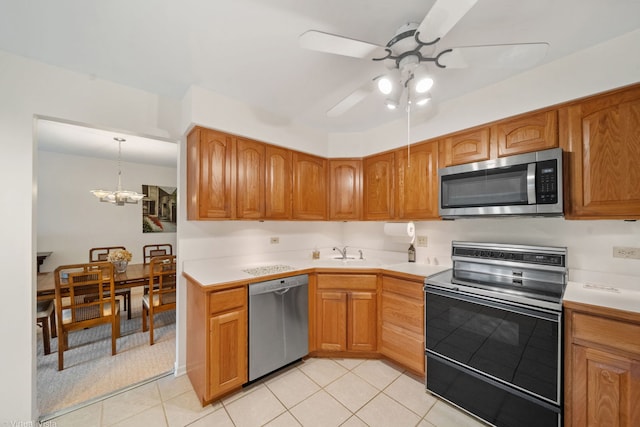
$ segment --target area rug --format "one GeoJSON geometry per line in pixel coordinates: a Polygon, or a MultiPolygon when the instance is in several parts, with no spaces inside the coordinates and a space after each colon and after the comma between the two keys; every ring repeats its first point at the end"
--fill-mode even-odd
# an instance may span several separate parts
{"type": "Polygon", "coordinates": [[[142,332],[141,319],[141,295],[132,295],[132,320],[127,320],[127,311],[121,312],[121,336],[117,341],[117,355],[111,356],[111,339],[110,324],[75,332],[69,334],[69,343],[71,348],[64,353],[64,370],[57,371],[57,337],[51,340],[51,354],[44,356],[41,330],[37,325],[37,392],[38,408],[42,418],[100,397],[108,395],[130,386],[158,376],[173,370],[175,358],[175,311],[163,312],[155,316],[154,345],[150,347],[148,332],[142,332]]]}

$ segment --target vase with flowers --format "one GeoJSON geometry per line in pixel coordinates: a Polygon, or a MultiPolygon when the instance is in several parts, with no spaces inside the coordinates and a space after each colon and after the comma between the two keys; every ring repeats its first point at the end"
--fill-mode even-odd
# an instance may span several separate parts
{"type": "Polygon", "coordinates": [[[129,262],[132,258],[132,254],[128,251],[123,249],[115,249],[117,250],[110,251],[107,258],[112,264],[113,262],[114,268],[116,273],[125,273],[129,262]]]}

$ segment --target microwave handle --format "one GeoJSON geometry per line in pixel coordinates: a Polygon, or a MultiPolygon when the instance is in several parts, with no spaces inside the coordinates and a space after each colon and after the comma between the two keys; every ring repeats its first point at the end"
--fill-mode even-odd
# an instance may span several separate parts
{"type": "Polygon", "coordinates": [[[527,166],[527,190],[528,204],[536,204],[536,163],[529,163],[527,166]]]}

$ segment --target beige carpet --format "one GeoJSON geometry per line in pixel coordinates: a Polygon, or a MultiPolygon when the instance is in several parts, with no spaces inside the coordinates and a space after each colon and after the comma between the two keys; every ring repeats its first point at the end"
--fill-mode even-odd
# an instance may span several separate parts
{"type": "Polygon", "coordinates": [[[150,347],[148,333],[143,333],[141,323],[141,294],[132,293],[132,320],[127,320],[126,311],[121,312],[121,336],[117,342],[117,355],[111,356],[110,326],[106,325],[75,332],[69,335],[70,349],[64,353],[64,370],[57,371],[57,338],[51,340],[51,354],[44,356],[41,328],[37,327],[37,396],[39,412],[43,417],[100,397],[168,372],[173,370],[175,358],[175,311],[168,311],[155,316],[154,345],[150,347]]]}

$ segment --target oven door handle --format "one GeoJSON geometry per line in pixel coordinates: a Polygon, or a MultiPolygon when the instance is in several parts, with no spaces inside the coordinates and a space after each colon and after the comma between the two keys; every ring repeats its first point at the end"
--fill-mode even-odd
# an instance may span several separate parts
{"type": "Polygon", "coordinates": [[[480,305],[501,310],[504,310],[528,316],[542,319],[554,322],[559,324],[561,317],[561,313],[549,312],[536,309],[532,309],[502,302],[484,297],[472,296],[464,293],[458,290],[454,290],[442,289],[425,283],[424,287],[425,295],[425,300],[429,293],[480,305]]]}

